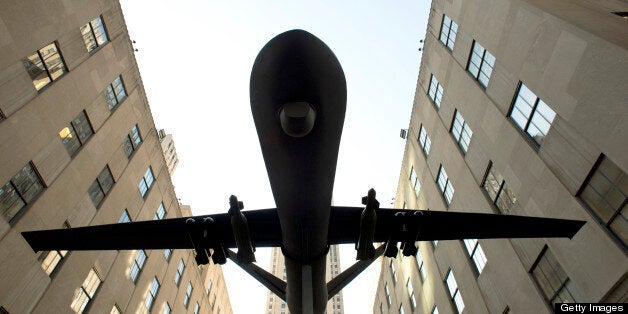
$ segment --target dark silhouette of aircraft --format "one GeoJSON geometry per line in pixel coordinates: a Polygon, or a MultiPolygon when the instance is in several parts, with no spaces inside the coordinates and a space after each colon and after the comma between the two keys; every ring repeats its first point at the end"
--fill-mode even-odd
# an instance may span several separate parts
{"type": "Polygon", "coordinates": [[[292,313],[323,313],[328,300],[382,254],[389,257],[398,256],[398,242],[405,256],[416,255],[416,241],[465,239],[551,237],[572,237],[583,225],[584,221],[472,213],[387,209],[379,208],[375,191],[371,189],[362,200],[365,207],[331,206],[333,184],[346,105],[346,82],[341,66],[335,55],[321,40],[304,30],[293,30],[278,35],[265,45],[255,60],[250,81],[251,108],[277,208],[243,211],[243,203],[232,195],[228,214],[221,214],[42,231],[22,232],[24,237],[35,251],[54,250],[195,249],[197,264],[208,264],[210,257],[216,264],[224,264],[228,257],[285,301],[292,313]],[[329,282],[325,282],[326,258],[329,245],[354,243],[359,261],[329,282]],[[286,263],[287,283],[254,264],[256,247],[281,247],[286,263]],[[375,250],[374,243],[384,243],[375,250]]]}

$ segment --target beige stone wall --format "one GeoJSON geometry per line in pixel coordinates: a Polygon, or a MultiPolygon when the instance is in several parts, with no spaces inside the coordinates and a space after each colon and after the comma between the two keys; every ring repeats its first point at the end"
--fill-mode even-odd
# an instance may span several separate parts
{"type": "Polygon", "coordinates": [[[4,218],[0,220],[0,306],[11,313],[69,313],[72,299],[93,266],[102,282],[89,305],[91,312],[108,313],[115,304],[122,312],[131,313],[138,311],[144,302],[153,278],[157,278],[161,285],[152,307],[153,312],[161,311],[167,302],[175,313],[184,312],[183,299],[188,281],[195,286],[187,312],[198,302],[202,313],[216,313],[219,306],[221,313],[232,313],[220,266],[205,266],[199,270],[190,251],[177,249],[167,261],[163,250],[148,251],[146,262],[135,283],[130,278],[129,271],[136,255],[136,251],[104,251],[70,252],[49,277],[42,269],[38,253],[34,253],[19,233],[28,230],[61,228],[66,220],[73,227],[111,223],[116,223],[125,208],[133,221],[152,220],[160,203],[164,204],[168,218],[181,217],[181,212],[163,156],[152,116],[143,87],[119,3],[115,1],[93,1],[69,2],[60,1],[3,1],[0,13],[0,111],[5,118],[0,120],[0,183],[4,185],[30,161],[41,178],[45,188],[38,198],[26,206],[21,215],[9,224],[4,218]],[[40,91],[35,89],[22,62],[23,58],[53,41],[57,44],[65,62],[67,73],[40,91]],[[57,133],[82,111],[86,112],[94,133],[73,157],[69,156],[57,133]],[[79,28],[100,14],[105,24],[109,42],[90,53],[86,48],[79,28]],[[115,184],[97,209],[86,192],[106,164],[110,168],[115,184]],[[111,113],[106,104],[103,90],[120,74],[128,96],[111,113]],[[122,146],[125,137],[136,123],[144,141],[129,159],[125,154],[122,146]],[[156,180],[144,198],[139,194],[138,184],[150,165],[156,180]],[[186,266],[179,288],[173,280],[180,260],[185,262],[186,266]],[[211,307],[209,296],[219,295],[214,311],[211,307]],[[214,280],[212,291],[207,293],[207,280],[214,280]]]}
{"type": "MultiPolygon", "coordinates": [[[[416,313],[430,313],[436,303],[440,313],[456,312],[444,282],[448,269],[452,268],[468,313],[500,313],[507,307],[513,312],[548,313],[552,311],[529,273],[543,247],[547,245],[567,274],[584,302],[625,301],[626,249],[597,221],[576,196],[599,156],[603,154],[626,172],[628,168],[628,136],[625,88],[628,84],[628,36],[625,20],[611,13],[619,4],[614,0],[593,8],[590,1],[502,1],[484,0],[466,1],[433,1],[431,11],[395,204],[400,209],[405,202],[410,209],[422,209],[497,213],[481,186],[490,160],[518,199],[510,214],[578,219],[588,222],[573,239],[479,240],[488,260],[481,274],[477,275],[461,241],[440,241],[435,249],[430,243],[420,243],[428,276],[424,282],[420,279],[415,258],[398,258],[394,261],[398,274],[412,281],[418,304],[416,313]],[[554,121],[540,148],[533,145],[508,117],[520,80],[557,113],[554,121]],[[466,70],[474,39],[497,58],[487,87],[483,88],[466,70]],[[455,110],[460,111],[473,132],[468,152],[463,154],[450,133],[455,110]],[[443,13],[459,25],[453,52],[439,42],[443,13]],[[456,191],[452,203],[447,206],[435,181],[442,163],[456,191]],[[441,107],[437,110],[427,95],[431,73],[436,76],[444,89],[441,107]],[[425,128],[432,142],[430,154],[426,157],[417,141],[421,124],[425,128]],[[409,180],[411,166],[416,170],[421,186],[419,197],[415,196],[409,180]]],[[[382,261],[382,274],[373,310],[377,314],[381,303],[385,311],[395,311],[403,302],[407,314],[410,309],[406,287],[397,285],[392,289],[389,260],[382,261]],[[384,291],[386,281],[394,292],[389,310],[384,291]]]]}

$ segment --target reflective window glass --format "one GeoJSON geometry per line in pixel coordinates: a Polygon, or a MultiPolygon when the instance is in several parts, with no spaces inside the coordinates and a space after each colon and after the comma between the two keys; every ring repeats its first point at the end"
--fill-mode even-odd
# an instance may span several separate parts
{"type": "Polygon", "coordinates": [[[521,82],[512,108],[509,114],[510,117],[513,122],[538,145],[542,143],[544,138],[549,130],[556,115],[552,109],[521,82]]]}

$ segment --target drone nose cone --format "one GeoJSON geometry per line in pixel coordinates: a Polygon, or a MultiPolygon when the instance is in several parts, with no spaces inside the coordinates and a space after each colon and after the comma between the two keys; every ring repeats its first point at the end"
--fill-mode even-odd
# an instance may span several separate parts
{"type": "Polygon", "coordinates": [[[308,102],[290,102],[285,104],[284,104],[280,111],[279,117],[282,129],[288,135],[296,138],[303,137],[310,133],[313,128],[316,117],[316,112],[308,102]]]}

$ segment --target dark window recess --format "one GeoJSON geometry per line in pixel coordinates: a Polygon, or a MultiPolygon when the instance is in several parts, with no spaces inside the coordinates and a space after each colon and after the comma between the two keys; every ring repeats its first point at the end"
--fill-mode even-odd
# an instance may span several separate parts
{"type": "Polygon", "coordinates": [[[0,212],[7,221],[11,222],[27,205],[34,201],[44,188],[43,183],[35,171],[30,161],[26,166],[21,169],[18,173],[0,188],[0,212]]]}
{"type": "Polygon", "coordinates": [[[113,178],[109,169],[108,165],[106,165],[96,179],[89,188],[88,192],[92,201],[94,205],[98,208],[102,202],[104,198],[109,192],[115,182],[113,178]]]}
{"type": "Polygon", "coordinates": [[[112,110],[118,106],[127,96],[125,88],[120,75],[112,83],[107,86],[103,92],[107,103],[110,110],[112,110]]]}
{"type": "Polygon", "coordinates": [[[70,156],[74,156],[93,134],[93,130],[90,124],[84,110],[80,114],[65,127],[59,131],[59,136],[67,151],[70,156]]]}
{"type": "Polygon", "coordinates": [[[569,303],[582,302],[582,299],[580,298],[575,286],[547,246],[545,246],[537,259],[530,272],[545,298],[552,305],[555,303],[569,303]]]}
{"type": "Polygon", "coordinates": [[[130,158],[133,153],[137,150],[142,142],[142,138],[138,128],[137,123],[125,138],[124,143],[124,149],[127,157],[130,158]]]}
{"type": "Polygon", "coordinates": [[[625,212],[626,204],[628,200],[628,179],[625,172],[609,159],[602,155],[592,170],[578,194],[581,200],[586,204],[588,208],[609,231],[626,247],[628,240],[628,213],[625,212]]]}
{"type": "Polygon", "coordinates": [[[509,212],[516,203],[516,196],[507,186],[501,174],[500,174],[494,169],[492,161],[488,165],[487,173],[482,186],[490,200],[498,209],[500,213],[505,214],[509,212]]]}

